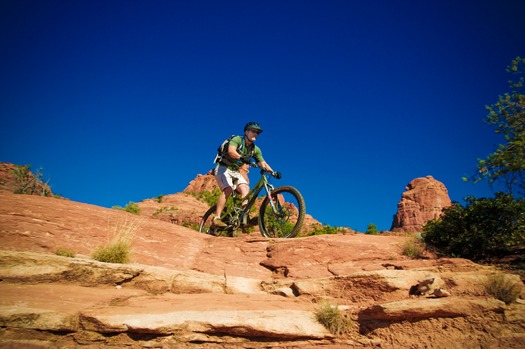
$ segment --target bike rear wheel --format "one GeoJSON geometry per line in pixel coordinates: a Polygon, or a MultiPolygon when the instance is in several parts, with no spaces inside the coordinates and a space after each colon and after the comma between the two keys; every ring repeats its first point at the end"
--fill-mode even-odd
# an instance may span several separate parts
{"type": "Polygon", "coordinates": [[[272,207],[269,198],[266,196],[261,205],[259,213],[259,227],[263,236],[271,238],[293,238],[300,232],[306,213],[305,203],[304,199],[298,190],[290,186],[285,186],[274,189],[271,195],[272,199],[275,205],[275,212],[272,207]]]}
{"type": "Polygon", "coordinates": [[[230,228],[219,228],[213,227],[213,220],[215,216],[216,209],[216,205],[213,205],[204,215],[201,221],[199,228],[199,232],[200,232],[215,236],[225,236],[229,237],[233,236],[233,230],[230,228]]]}

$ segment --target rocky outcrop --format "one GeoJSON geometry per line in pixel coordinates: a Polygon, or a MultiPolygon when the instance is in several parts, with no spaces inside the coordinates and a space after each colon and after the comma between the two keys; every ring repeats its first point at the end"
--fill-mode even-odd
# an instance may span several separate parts
{"type": "Polygon", "coordinates": [[[431,176],[421,178],[417,178],[411,181],[407,186],[398,205],[397,213],[394,216],[391,230],[397,232],[422,232],[422,227],[427,221],[439,218],[443,209],[450,206],[451,202],[445,185],[431,176]]]}
{"type": "MultiPolygon", "coordinates": [[[[468,347],[525,348],[525,305],[522,300],[508,305],[489,296],[484,287],[485,280],[496,268],[457,258],[440,258],[430,255],[423,259],[409,259],[401,251],[409,237],[394,234],[370,235],[353,233],[315,236],[291,239],[266,239],[256,232],[233,238],[212,237],[180,225],[151,218],[162,204],[188,214],[206,208],[190,194],[182,193],[142,201],[143,215],[55,198],[30,195],[17,195],[5,190],[0,196],[0,347],[5,348],[242,348],[386,348],[463,348],[468,347]],[[89,257],[94,250],[131,226],[135,227],[132,246],[132,264],[98,263],[89,257]],[[333,335],[316,320],[315,312],[325,303],[338,308],[352,323],[346,335],[333,335]],[[68,250],[77,256],[72,258],[55,255],[56,250],[68,250]]],[[[515,283],[522,282],[517,275],[506,274],[515,283]]]]}
{"type": "Polygon", "coordinates": [[[204,175],[198,174],[196,178],[191,181],[185,189],[184,192],[190,194],[194,193],[199,194],[205,191],[211,192],[215,189],[219,189],[219,188],[213,175],[211,170],[204,175]]]}
{"type": "MultiPolygon", "coordinates": [[[[53,198],[6,193],[0,195],[0,311],[0,347],[98,347],[263,348],[296,348],[307,349],[322,346],[333,348],[407,347],[458,348],[475,346],[497,348],[521,348],[525,343],[525,305],[520,302],[507,305],[488,296],[483,286],[484,278],[495,269],[458,258],[412,260],[402,255],[401,248],[407,238],[403,236],[354,234],[323,235],[292,239],[266,239],[256,233],[235,238],[216,238],[173,224],[120,211],[53,198]],[[96,262],[86,257],[98,246],[107,242],[119,222],[140,221],[132,248],[133,264],[123,265],[96,262]],[[340,308],[353,322],[352,330],[345,336],[335,336],[317,322],[314,314],[320,302],[329,302],[340,308]],[[75,259],[53,255],[58,247],[77,253],[75,259]]],[[[512,276],[517,283],[520,277],[512,276]]]]}

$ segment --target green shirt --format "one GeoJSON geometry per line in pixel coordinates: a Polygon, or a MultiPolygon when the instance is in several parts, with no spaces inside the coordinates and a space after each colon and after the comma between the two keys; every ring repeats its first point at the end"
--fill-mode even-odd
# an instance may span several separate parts
{"type": "MultiPolygon", "coordinates": [[[[238,152],[243,156],[248,155],[255,159],[258,162],[264,161],[261,150],[258,146],[253,143],[249,146],[245,144],[244,136],[235,136],[229,142],[228,146],[235,146],[238,152]]],[[[227,167],[233,170],[238,170],[243,163],[239,164],[237,159],[232,159],[228,154],[223,155],[229,160],[232,164],[227,167]]]]}

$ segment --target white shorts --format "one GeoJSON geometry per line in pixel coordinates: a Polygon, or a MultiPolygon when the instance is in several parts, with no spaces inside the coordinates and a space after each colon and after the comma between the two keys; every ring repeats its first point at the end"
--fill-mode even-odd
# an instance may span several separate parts
{"type": "Polygon", "coordinates": [[[244,184],[248,185],[248,182],[240,172],[231,170],[226,167],[221,165],[216,169],[215,174],[215,178],[218,184],[221,191],[229,187],[236,188],[239,184],[244,184]]]}

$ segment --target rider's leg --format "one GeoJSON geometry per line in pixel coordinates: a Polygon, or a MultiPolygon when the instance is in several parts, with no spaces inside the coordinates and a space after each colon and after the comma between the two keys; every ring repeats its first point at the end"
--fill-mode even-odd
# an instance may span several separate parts
{"type": "Polygon", "coordinates": [[[222,222],[220,218],[226,204],[227,198],[231,195],[232,191],[232,187],[228,187],[224,189],[219,197],[216,205],[216,209],[215,216],[212,221],[214,226],[221,227],[226,227],[227,225],[226,223],[222,222]]]}
{"type": "Polygon", "coordinates": [[[225,206],[228,198],[231,194],[233,190],[232,189],[231,187],[228,187],[224,189],[220,195],[216,204],[216,217],[220,217],[225,206]]]}
{"type": "MultiPolygon", "coordinates": [[[[242,183],[244,184],[240,184],[237,186],[237,190],[239,193],[241,198],[245,198],[249,192],[249,185],[242,183]]],[[[243,209],[248,203],[248,199],[247,197],[244,201],[243,199],[242,205],[243,209]]]]}

